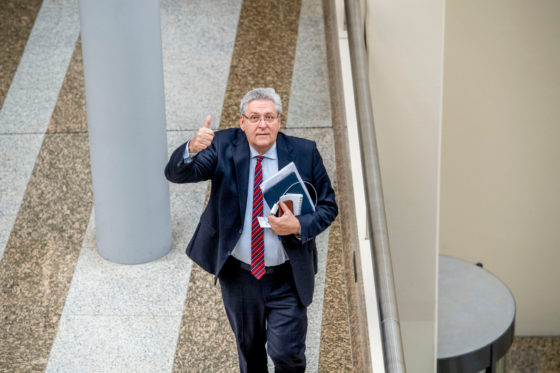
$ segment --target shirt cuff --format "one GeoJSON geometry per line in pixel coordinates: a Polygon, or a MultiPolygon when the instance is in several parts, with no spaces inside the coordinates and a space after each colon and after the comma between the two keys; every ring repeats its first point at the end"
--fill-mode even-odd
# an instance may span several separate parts
{"type": "Polygon", "coordinates": [[[294,234],[295,238],[301,241],[301,225],[300,227],[298,233],[294,234]]]}
{"type": "Polygon", "coordinates": [[[194,158],[198,153],[191,153],[188,151],[190,142],[190,139],[186,144],[185,150],[183,156],[183,162],[186,164],[188,164],[192,162],[194,158]]]}

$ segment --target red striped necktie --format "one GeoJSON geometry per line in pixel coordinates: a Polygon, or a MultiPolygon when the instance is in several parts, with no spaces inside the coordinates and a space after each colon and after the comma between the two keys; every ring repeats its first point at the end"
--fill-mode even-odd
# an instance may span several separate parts
{"type": "Polygon", "coordinates": [[[262,180],[262,164],[263,156],[256,156],[256,162],[254,181],[253,196],[252,229],[251,242],[251,273],[259,280],[265,273],[264,248],[264,232],[258,221],[258,216],[263,216],[263,196],[260,187],[262,180]]]}

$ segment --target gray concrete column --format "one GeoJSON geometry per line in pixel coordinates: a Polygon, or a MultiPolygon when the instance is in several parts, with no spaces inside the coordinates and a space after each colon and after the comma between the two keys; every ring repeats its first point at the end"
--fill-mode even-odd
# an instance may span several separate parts
{"type": "Polygon", "coordinates": [[[104,258],[118,263],[133,264],[148,262],[164,256],[171,249],[171,225],[169,199],[169,187],[162,173],[167,160],[167,148],[159,7],[157,0],[79,0],[80,15],[91,160],[98,251],[104,258]]]}

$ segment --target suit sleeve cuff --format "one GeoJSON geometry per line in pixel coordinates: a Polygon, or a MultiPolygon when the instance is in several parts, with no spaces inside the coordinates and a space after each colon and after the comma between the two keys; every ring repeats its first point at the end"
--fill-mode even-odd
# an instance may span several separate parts
{"type": "Polygon", "coordinates": [[[300,228],[298,233],[293,235],[295,236],[294,237],[298,239],[300,242],[304,243],[308,241],[313,238],[306,237],[302,234],[305,234],[304,226],[305,222],[304,223],[303,215],[300,215],[295,217],[298,218],[298,219],[300,223],[300,228]]]}

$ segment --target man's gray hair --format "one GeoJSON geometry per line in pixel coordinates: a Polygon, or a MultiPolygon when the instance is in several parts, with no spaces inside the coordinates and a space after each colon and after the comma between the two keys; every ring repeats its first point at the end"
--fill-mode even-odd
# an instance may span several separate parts
{"type": "Polygon", "coordinates": [[[269,100],[273,102],[276,110],[277,114],[282,114],[282,104],[281,99],[277,92],[272,88],[256,88],[246,93],[241,101],[240,106],[240,114],[243,115],[246,113],[247,107],[250,102],[254,100],[269,100]]]}

